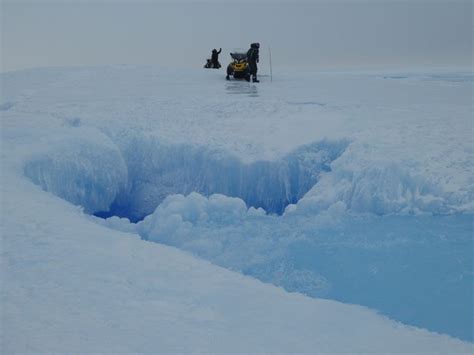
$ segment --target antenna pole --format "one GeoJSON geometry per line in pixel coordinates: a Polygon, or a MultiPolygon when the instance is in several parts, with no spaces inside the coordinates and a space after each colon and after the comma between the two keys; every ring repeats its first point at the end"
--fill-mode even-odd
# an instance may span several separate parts
{"type": "Polygon", "coordinates": [[[269,57],[270,69],[270,73],[271,83],[272,81],[272,62],[271,53],[271,49],[269,46],[269,57]]]}

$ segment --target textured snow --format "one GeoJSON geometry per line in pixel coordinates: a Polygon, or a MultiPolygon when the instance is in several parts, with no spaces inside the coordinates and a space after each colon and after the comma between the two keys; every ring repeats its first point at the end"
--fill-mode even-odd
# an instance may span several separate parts
{"type": "Polygon", "coordinates": [[[263,75],[260,85],[224,80],[219,71],[177,71],[146,67],[119,66],[94,68],[42,69],[2,74],[2,183],[3,299],[2,323],[5,352],[315,352],[471,353],[473,344],[396,323],[366,309],[289,293],[196,259],[191,255],[158,244],[168,244],[217,264],[292,291],[369,306],[403,322],[472,341],[472,214],[474,207],[472,120],[472,75],[463,73],[412,74],[353,74],[341,73],[276,75],[272,83],[263,75]],[[44,191],[77,205],[78,209],[44,191]],[[429,303],[424,295],[433,293],[429,303]]]}

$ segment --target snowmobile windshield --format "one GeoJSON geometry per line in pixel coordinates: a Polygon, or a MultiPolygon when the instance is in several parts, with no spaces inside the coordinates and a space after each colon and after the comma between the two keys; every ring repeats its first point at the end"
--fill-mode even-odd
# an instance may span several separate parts
{"type": "Polygon", "coordinates": [[[233,59],[238,61],[242,60],[246,60],[247,56],[246,53],[230,53],[230,54],[233,59]]]}

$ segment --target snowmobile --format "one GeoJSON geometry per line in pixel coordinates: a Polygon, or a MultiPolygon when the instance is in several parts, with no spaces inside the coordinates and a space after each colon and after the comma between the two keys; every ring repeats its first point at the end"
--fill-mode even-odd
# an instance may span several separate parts
{"type": "Polygon", "coordinates": [[[205,65],[204,64],[204,68],[210,68],[217,69],[221,68],[221,64],[218,62],[216,67],[214,64],[213,64],[211,59],[207,59],[207,61],[205,65]]]}
{"type": "Polygon", "coordinates": [[[244,79],[250,82],[250,72],[246,53],[239,53],[230,53],[231,59],[232,57],[232,62],[228,65],[227,70],[227,74],[226,79],[230,81],[230,76],[232,76],[236,79],[244,79]]]}

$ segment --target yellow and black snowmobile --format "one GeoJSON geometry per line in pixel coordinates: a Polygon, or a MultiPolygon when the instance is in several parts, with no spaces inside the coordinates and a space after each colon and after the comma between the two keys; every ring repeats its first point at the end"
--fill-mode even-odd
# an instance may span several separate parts
{"type": "Polygon", "coordinates": [[[231,59],[232,57],[232,62],[228,65],[227,70],[227,74],[226,79],[230,81],[230,75],[237,79],[244,79],[248,81],[250,80],[250,74],[248,62],[246,53],[230,53],[231,59]]]}

